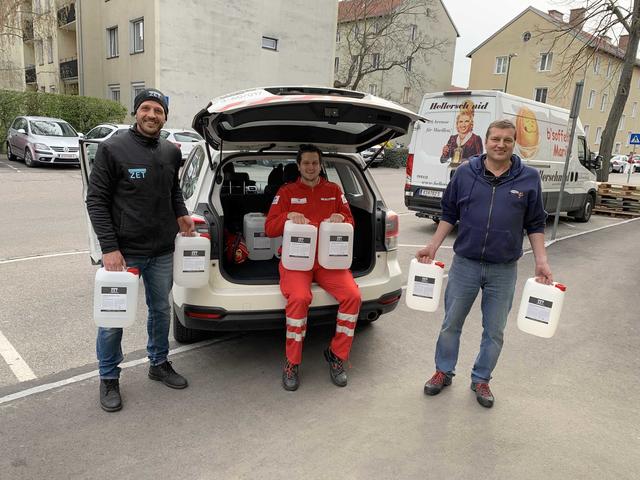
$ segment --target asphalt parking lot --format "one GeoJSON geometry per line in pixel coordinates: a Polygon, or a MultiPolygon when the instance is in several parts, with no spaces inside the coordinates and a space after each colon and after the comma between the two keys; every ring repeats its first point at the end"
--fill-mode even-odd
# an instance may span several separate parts
{"type": "MultiPolygon", "coordinates": [[[[146,333],[141,321],[124,333],[123,346],[126,356],[122,384],[125,409],[112,415],[98,408],[95,348],[91,309],[95,268],[90,263],[78,168],[34,169],[0,159],[0,218],[4,227],[0,231],[0,446],[0,478],[230,478],[474,478],[636,478],[640,467],[640,395],[637,390],[640,339],[638,286],[640,222],[595,215],[587,225],[561,218],[557,241],[547,248],[555,279],[569,285],[560,326],[554,339],[535,338],[518,331],[512,311],[503,352],[492,382],[497,405],[489,411],[479,406],[469,388],[468,375],[480,341],[479,306],[474,306],[463,335],[457,376],[452,386],[436,397],[424,397],[421,387],[433,371],[433,353],[443,308],[434,314],[416,313],[403,305],[356,333],[347,388],[339,390],[331,384],[321,353],[332,333],[331,329],[312,329],[306,337],[301,389],[292,395],[279,386],[284,343],[282,332],[249,333],[216,337],[187,347],[172,343],[174,367],[190,379],[190,388],[176,392],[146,378],[146,333]]],[[[398,255],[404,272],[416,250],[435,232],[435,224],[407,212],[403,202],[404,171],[378,168],[372,171],[387,203],[400,214],[401,224],[398,255]]],[[[525,279],[533,273],[533,257],[527,253],[520,261],[516,305],[525,279]]],[[[451,263],[453,238],[448,238],[441,251],[443,262],[451,263]]]]}

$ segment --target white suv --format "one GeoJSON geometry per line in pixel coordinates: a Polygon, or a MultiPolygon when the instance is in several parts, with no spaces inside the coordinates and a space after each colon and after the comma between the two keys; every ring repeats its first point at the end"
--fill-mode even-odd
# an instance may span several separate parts
{"type": "MultiPolygon", "coordinates": [[[[370,95],[352,91],[309,87],[278,87],[243,91],[215,99],[194,118],[193,127],[206,139],[194,147],[183,168],[181,183],[186,206],[196,221],[197,230],[211,237],[211,263],[209,283],[204,287],[196,289],[173,286],[174,338],[180,342],[196,341],[200,330],[221,331],[283,328],[285,301],[279,287],[278,258],[238,263],[228,259],[225,250],[229,234],[241,232],[245,213],[267,212],[280,185],[296,179],[295,157],[300,143],[313,143],[323,150],[324,175],[340,186],[349,202],[355,222],[355,232],[352,271],[363,298],[358,321],[370,322],[395,308],[401,296],[402,275],[397,258],[398,216],[387,207],[359,152],[371,146],[405,134],[412,123],[420,118],[414,113],[393,103],[370,95]]],[[[337,301],[314,283],[312,287],[313,299],[309,312],[309,324],[334,323],[337,301]]],[[[100,251],[96,241],[92,246],[92,257],[97,261],[100,251]]]]}

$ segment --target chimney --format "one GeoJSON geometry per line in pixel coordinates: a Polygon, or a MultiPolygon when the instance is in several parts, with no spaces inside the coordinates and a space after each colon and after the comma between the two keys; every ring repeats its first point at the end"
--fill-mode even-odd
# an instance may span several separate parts
{"type": "Polygon", "coordinates": [[[569,24],[574,28],[581,27],[585,21],[585,17],[586,9],[584,8],[575,8],[570,10],[569,24]]]}
{"type": "Polygon", "coordinates": [[[629,40],[629,35],[620,35],[618,45],[618,49],[622,50],[622,51],[626,52],[629,40]]]}
{"type": "Polygon", "coordinates": [[[562,22],[563,20],[563,13],[557,10],[549,10],[548,13],[550,16],[557,20],[562,22]]]}

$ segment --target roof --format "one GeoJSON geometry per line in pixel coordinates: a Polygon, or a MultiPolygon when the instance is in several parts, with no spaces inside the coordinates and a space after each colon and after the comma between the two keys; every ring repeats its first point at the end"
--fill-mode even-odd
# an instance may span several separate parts
{"type": "MultiPolygon", "coordinates": [[[[373,18],[383,16],[390,13],[404,1],[402,0],[339,0],[338,19],[338,23],[353,21],[361,17],[356,14],[359,7],[361,11],[367,5],[367,9],[366,18],[373,18]]],[[[439,2],[448,18],[456,33],[456,37],[460,37],[459,32],[444,3],[440,0],[439,2]]]]}
{"type": "MultiPolygon", "coordinates": [[[[618,48],[617,46],[607,43],[602,39],[585,31],[577,31],[576,38],[587,45],[591,47],[620,59],[624,59],[625,51],[618,48]]],[[[465,56],[469,58],[481,48],[494,38],[501,32],[519,19],[528,12],[532,12],[549,22],[562,27],[567,27],[568,23],[557,19],[546,13],[540,10],[530,6],[497,31],[465,56]]],[[[636,60],[635,65],[640,67],[640,61],[636,60]]]]}

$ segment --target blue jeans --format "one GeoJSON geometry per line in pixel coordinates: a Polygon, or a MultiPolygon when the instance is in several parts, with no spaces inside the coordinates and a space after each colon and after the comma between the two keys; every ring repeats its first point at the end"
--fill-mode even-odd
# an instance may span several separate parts
{"type": "Polygon", "coordinates": [[[480,289],[482,289],[482,298],[481,302],[483,333],[479,351],[471,375],[472,382],[485,383],[491,379],[491,374],[497,363],[503,343],[503,333],[512,304],[517,274],[517,262],[502,264],[484,263],[455,255],[452,264],[445,293],[445,316],[436,346],[435,361],[437,370],[453,375],[458,357],[461,332],[466,318],[480,289]]]}
{"type": "MultiPolygon", "coordinates": [[[[173,254],[168,254],[157,257],[143,257],[135,256],[125,257],[126,267],[135,267],[139,269],[144,283],[146,302],[148,309],[147,329],[148,335],[147,352],[151,365],[158,365],[166,362],[169,349],[170,310],[169,293],[172,287],[173,277],[173,254]]],[[[105,379],[118,379],[121,370],[118,366],[123,360],[121,344],[122,334],[122,328],[105,328],[99,327],[97,337],[96,346],[100,378],[105,379]]]]}

